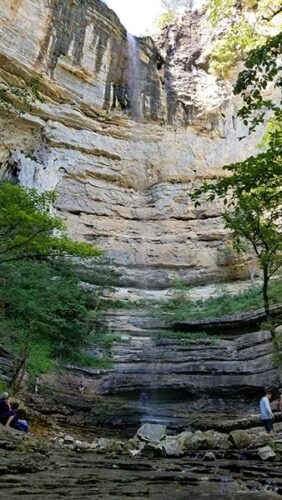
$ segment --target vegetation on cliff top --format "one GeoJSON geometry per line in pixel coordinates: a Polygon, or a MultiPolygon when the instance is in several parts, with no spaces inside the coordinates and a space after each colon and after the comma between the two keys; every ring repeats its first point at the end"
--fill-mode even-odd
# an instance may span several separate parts
{"type": "MultiPolygon", "coordinates": [[[[192,288],[188,286],[174,287],[171,291],[172,297],[165,300],[142,299],[134,301],[128,300],[109,300],[101,305],[109,308],[129,310],[133,310],[137,309],[141,312],[145,309],[155,315],[165,316],[169,319],[174,320],[199,320],[209,318],[221,317],[225,315],[230,315],[239,314],[247,311],[259,309],[263,307],[263,300],[260,286],[253,286],[239,293],[235,294],[228,293],[225,289],[224,284],[218,286],[218,291],[217,296],[206,299],[192,300],[192,288]]],[[[271,304],[281,303],[282,294],[282,281],[276,280],[269,286],[269,296],[271,304]]]]}
{"type": "MultiPolygon", "coordinates": [[[[171,300],[154,302],[153,309],[157,314],[161,314],[172,320],[199,320],[209,318],[218,318],[223,316],[239,314],[247,311],[259,309],[263,307],[263,300],[260,286],[252,287],[237,294],[231,294],[225,291],[223,285],[222,291],[218,296],[194,301],[189,296],[189,288],[187,288],[187,293],[185,298],[182,292],[179,296],[176,289],[174,297],[171,300]]],[[[272,283],[269,289],[269,295],[270,303],[273,304],[281,302],[282,292],[282,284],[280,280],[272,283]]]]}
{"type": "Polygon", "coordinates": [[[251,49],[256,48],[264,44],[271,36],[271,30],[278,27],[278,19],[282,11],[281,0],[244,0],[238,3],[238,0],[209,0],[206,5],[213,28],[218,30],[218,35],[212,51],[210,62],[210,67],[215,73],[224,78],[239,60],[244,60],[251,49]]]}

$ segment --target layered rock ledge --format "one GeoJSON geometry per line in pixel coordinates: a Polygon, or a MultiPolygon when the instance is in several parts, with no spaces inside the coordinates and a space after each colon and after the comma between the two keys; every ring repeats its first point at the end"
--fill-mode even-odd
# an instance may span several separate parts
{"type": "Polygon", "coordinates": [[[154,333],[148,336],[131,332],[125,343],[118,343],[112,349],[112,354],[115,365],[114,373],[106,377],[101,384],[101,391],[105,393],[151,390],[160,390],[164,391],[175,390],[182,390],[184,395],[189,399],[189,395],[208,391],[208,394],[224,392],[230,396],[237,392],[258,394],[261,389],[266,386],[279,386],[279,380],[278,373],[272,361],[273,347],[270,332],[264,331],[244,335],[231,339],[215,338],[199,340],[193,343],[186,343],[185,339],[181,340],[164,339],[154,340],[154,333]]]}

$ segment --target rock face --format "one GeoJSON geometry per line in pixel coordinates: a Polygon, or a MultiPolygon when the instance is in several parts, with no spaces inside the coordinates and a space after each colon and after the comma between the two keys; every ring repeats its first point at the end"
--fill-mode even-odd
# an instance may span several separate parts
{"type": "Polygon", "coordinates": [[[187,404],[192,396],[201,393],[205,394],[203,403],[208,401],[209,396],[218,398],[220,394],[232,396],[247,393],[259,394],[263,387],[279,385],[278,373],[272,362],[273,347],[270,332],[261,332],[248,334],[230,339],[216,338],[209,340],[200,340],[191,344],[181,340],[164,339],[154,340],[154,333],[146,337],[138,332],[131,332],[125,343],[117,343],[112,350],[113,359],[116,364],[113,375],[108,375],[101,381],[100,390],[105,393],[139,391],[157,391],[169,400],[170,391],[174,391],[175,404],[180,403],[181,398],[187,404]]]}
{"type": "MultiPolygon", "coordinates": [[[[226,106],[226,101],[230,99],[231,87],[230,82],[219,80],[217,76],[209,72],[209,56],[212,50],[213,42],[217,35],[216,30],[209,29],[207,16],[199,15],[198,11],[183,16],[180,23],[165,26],[158,37],[157,42],[165,61],[165,77],[168,100],[168,121],[188,124],[195,123],[204,130],[221,128],[224,124],[219,118],[219,109],[226,106]],[[209,121],[206,116],[210,115],[209,121]]],[[[236,130],[237,122],[236,111],[232,118],[233,126],[236,130]]],[[[221,134],[224,135],[224,127],[221,134]]]]}
{"type": "Polygon", "coordinates": [[[8,0],[0,4],[0,63],[1,113],[0,171],[2,175],[18,179],[22,184],[43,189],[57,188],[59,195],[56,208],[66,220],[71,235],[76,238],[97,243],[107,251],[120,275],[123,284],[140,288],[165,288],[176,277],[191,283],[205,283],[217,277],[233,278],[244,277],[248,271],[228,250],[228,236],[218,215],[220,209],[218,202],[195,209],[186,193],[203,180],[219,174],[221,165],[242,159],[253,152],[257,137],[251,136],[238,143],[238,138],[246,135],[245,127],[236,118],[237,101],[231,99],[230,85],[209,74],[204,61],[208,34],[206,25],[197,14],[188,15],[179,30],[172,28],[158,41],[162,56],[151,38],[137,39],[139,92],[142,115],[138,121],[131,120],[131,115],[128,43],[125,30],[114,13],[100,0],[8,0]]]}

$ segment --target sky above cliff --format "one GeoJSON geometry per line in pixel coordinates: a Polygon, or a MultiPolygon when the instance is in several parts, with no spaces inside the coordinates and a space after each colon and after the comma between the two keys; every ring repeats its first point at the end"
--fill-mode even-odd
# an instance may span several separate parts
{"type": "MultiPolygon", "coordinates": [[[[163,12],[161,6],[161,0],[105,0],[105,2],[119,17],[123,25],[126,27],[127,31],[134,35],[148,35],[156,32],[156,21],[159,15],[163,12]]],[[[195,4],[201,5],[202,0],[195,0],[195,4]]]]}
{"type": "Polygon", "coordinates": [[[155,22],[161,11],[161,4],[160,0],[142,0],[142,2],[134,0],[107,0],[105,3],[118,15],[122,23],[131,34],[140,35],[152,34],[156,31],[155,22]]]}

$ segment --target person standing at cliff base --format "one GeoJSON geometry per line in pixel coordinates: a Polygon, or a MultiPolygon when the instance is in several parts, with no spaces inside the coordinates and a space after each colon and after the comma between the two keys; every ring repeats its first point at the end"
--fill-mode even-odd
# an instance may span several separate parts
{"type": "Polygon", "coordinates": [[[79,385],[79,389],[78,387],[81,396],[83,396],[85,388],[85,386],[82,380],[81,380],[79,385]]]}
{"type": "Polygon", "coordinates": [[[35,394],[38,394],[38,391],[40,382],[39,377],[36,377],[35,381],[34,390],[35,394]]]}
{"type": "Polygon", "coordinates": [[[272,424],[273,415],[270,404],[270,401],[272,397],[272,390],[268,389],[265,396],[261,398],[260,403],[260,413],[265,429],[268,434],[272,433],[273,429],[273,422],[272,424]]]}

